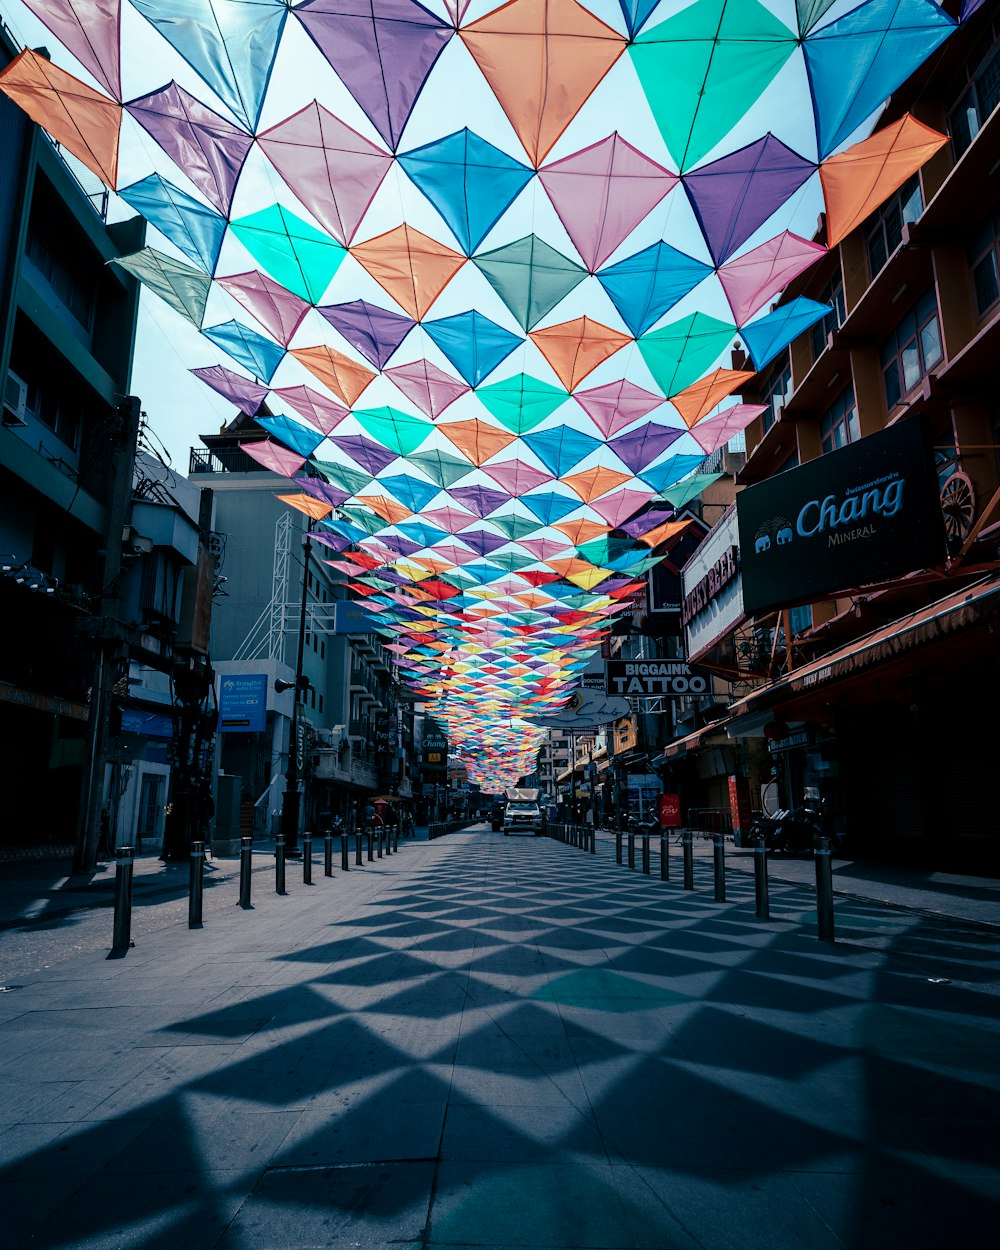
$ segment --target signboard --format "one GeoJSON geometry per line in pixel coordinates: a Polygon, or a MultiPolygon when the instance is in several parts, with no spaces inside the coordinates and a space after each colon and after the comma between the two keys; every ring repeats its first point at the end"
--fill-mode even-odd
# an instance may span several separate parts
{"type": "Polygon", "coordinates": [[[728,780],[731,819],[735,845],[744,845],[744,837],[748,834],[752,820],[749,786],[747,779],[739,775],[729,775],[728,780]]]}
{"type": "Polygon", "coordinates": [[[262,732],[266,726],[267,674],[231,674],[220,677],[219,704],[219,732],[262,732]]]}
{"type": "Polygon", "coordinates": [[[438,728],[425,729],[423,740],[423,755],[422,759],[424,775],[431,779],[438,778],[445,779],[448,774],[448,739],[438,728]]]}
{"type": "Polygon", "coordinates": [[[570,733],[591,729],[626,718],[631,714],[631,707],[625,698],[611,697],[602,690],[582,689],[575,691],[563,709],[550,715],[525,717],[533,724],[570,733]]]}
{"type": "Polygon", "coordinates": [[[875,584],[945,560],[946,546],[938,486],[922,421],[912,418],[742,491],[737,497],[744,603],[747,614],[758,614],[863,585],[875,584]]]}
{"type": "Polygon", "coordinates": [[[123,708],[122,713],[122,732],[138,734],[169,739],[173,737],[173,722],[170,716],[133,708],[123,708]]]}
{"type": "Polygon", "coordinates": [[[660,826],[665,829],[672,828],[679,828],[682,824],[680,795],[664,793],[659,796],[658,803],[659,809],[658,813],[660,826]]]}
{"type": "Polygon", "coordinates": [[[649,609],[651,613],[676,613],[680,611],[683,596],[680,571],[709,531],[708,525],[699,517],[687,510],[676,518],[690,521],[687,529],[680,533],[669,548],[666,556],[648,572],[649,609]]]}
{"type": "Polygon", "coordinates": [[[689,658],[702,654],[728,634],[744,616],[736,506],[732,505],[723,515],[713,530],[685,565],[682,577],[683,598],[682,609],[686,651],[689,658]]]}
{"type": "Polygon", "coordinates": [[[709,677],[693,673],[686,661],[675,659],[610,661],[607,665],[607,687],[609,694],[631,698],[677,697],[707,694],[710,689],[709,677]]]}

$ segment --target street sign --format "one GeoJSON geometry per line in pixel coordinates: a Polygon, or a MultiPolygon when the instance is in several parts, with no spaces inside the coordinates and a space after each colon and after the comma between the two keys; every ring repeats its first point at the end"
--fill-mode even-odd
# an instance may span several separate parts
{"type": "Polygon", "coordinates": [[[267,674],[227,674],[220,677],[219,704],[219,732],[262,732],[266,727],[267,674]]]}
{"type": "Polygon", "coordinates": [[[639,698],[677,697],[706,694],[710,689],[709,677],[693,673],[685,661],[673,659],[654,660],[609,661],[607,665],[607,690],[610,695],[639,698]]]}

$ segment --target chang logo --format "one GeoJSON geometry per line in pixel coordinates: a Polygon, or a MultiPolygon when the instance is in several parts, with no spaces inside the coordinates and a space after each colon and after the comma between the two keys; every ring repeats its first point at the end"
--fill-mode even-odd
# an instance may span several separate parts
{"type": "Polygon", "coordinates": [[[790,544],[793,540],[794,533],[791,525],[785,517],[777,516],[763,522],[756,532],[754,543],[755,554],[764,554],[770,551],[774,546],[781,547],[790,544]]]}

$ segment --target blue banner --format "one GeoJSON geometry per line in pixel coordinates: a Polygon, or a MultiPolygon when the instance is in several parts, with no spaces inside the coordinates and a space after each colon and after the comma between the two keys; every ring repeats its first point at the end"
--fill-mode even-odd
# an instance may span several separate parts
{"type": "Polygon", "coordinates": [[[267,697],[267,674],[227,675],[220,676],[219,705],[219,732],[261,732],[265,729],[267,697]]]}

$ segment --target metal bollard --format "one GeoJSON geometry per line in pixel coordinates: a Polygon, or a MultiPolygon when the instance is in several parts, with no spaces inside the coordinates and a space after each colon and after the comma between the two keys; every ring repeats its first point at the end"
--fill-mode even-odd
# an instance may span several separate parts
{"type": "Polygon", "coordinates": [[[244,909],[249,909],[251,905],[252,855],[253,840],[251,835],[243,835],[240,839],[240,885],[239,906],[244,909]]]}
{"type": "Polygon", "coordinates": [[[355,841],[355,863],[357,867],[363,864],[363,831],[360,827],[356,830],[355,841]]]}
{"type": "Polygon", "coordinates": [[[330,878],[333,874],[333,866],[332,862],[333,854],[333,836],[331,832],[327,832],[324,836],[324,875],[330,878]]]}
{"type": "Polygon", "coordinates": [[[646,875],[650,875],[650,837],[648,833],[642,833],[642,872],[646,875]]]}
{"type": "Polygon", "coordinates": [[[345,872],[349,872],[349,834],[346,830],[340,834],[341,848],[341,869],[345,872]]]}
{"type": "Polygon", "coordinates": [[[596,854],[596,826],[591,828],[590,833],[590,854],[596,854]]]}
{"type": "Polygon", "coordinates": [[[385,830],[385,855],[390,856],[392,852],[392,826],[387,826],[385,830]]]}
{"type": "Polygon", "coordinates": [[[303,875],[303,884],[312,884],[312,833],[309,831],[304,831],[302,835],[303,875]]]}
{"type": "Polygon", "coordinates": [[[204,842],[193,841],[190,848],[189,871],[189,916],[188,920],[189,928],[201,927],[202,923],[203,877],[204,853],[204,842]]]}
{"type": "Polygon", "coordinates": [[[764,919],[769,919],[769,900],[767,866],[767,851],[763,835],[757,834],[753,840],[754,871],[755,887],[755,913],[757,918],[764,919]]]}
{"type": "Polygon", "coordinates": [[[285,894],[285,876],[286,854],[284,834],[277,832],[275,839],[275,891],[279,894],[285,894]]]}
{"type": "Polygon", "coordinates": [[[393,849],[394,853],[398,853],[399,847],[399,838],[400,828],[399,824],[396,824],[393,829],[393,849]]]}
{"type": "Polygon", "coordinates": [[[726,902],[725,875],[725,854],[724,835],[716,832],[713,836],[713,845],[715,902],[726,902]]]}
{"type": "Polygon", "coordinates": [[[628,836],[628,869],[635,869],[635,835],[633,831],[629,831],[628,836]]]}
{"type": "Polygon", "coordinates": [[[129,846],[118,848],[116,854],[116,869],[114,893],[114,906],[113,939],[111,951],[112,956],[123,956],[131,946],[131,914],[132,888],[134,869],[134,847],[129,846]]]}
{"type": "Polygon", "coordinates": [[[832,883],[832,855],[829,837],[820,836],[815,839],[814,853],[816,876],[818,931],[819,941],[835,942],[834,921],[834,907],[832,883]]]}
{"type": "Polygon", "coordinates": [[[384,826],[380,826],[377,831],[376,838],[376,846],[377,858],[383,858],[384,826]]]}
{"type": "Polygon", "coordinates": [[[370,863],[374,861],[374,829],[369,826],[367,837],[367,859],[370,863]]]}
{"type": "Polygon", "coordinates": [[[669,881],[670,877],[669,860],[669,834],[663,833],[660,837],[660,879],[663,881],[669,881]]]}
{"type": "Polygon", "coordinates": [[[617,829],[615,833],[616,852],[616,864],[621,865],[623,861],[622,842],[622,837],[623,837],[621,829],[617,829]]]}
{"type": "Polygon", "coordinates": [[[693,869],[693,854],[692,831],[685,828],[682,832],[683,866],[683,889],[688,890],[694,890],[693,869]]]}

